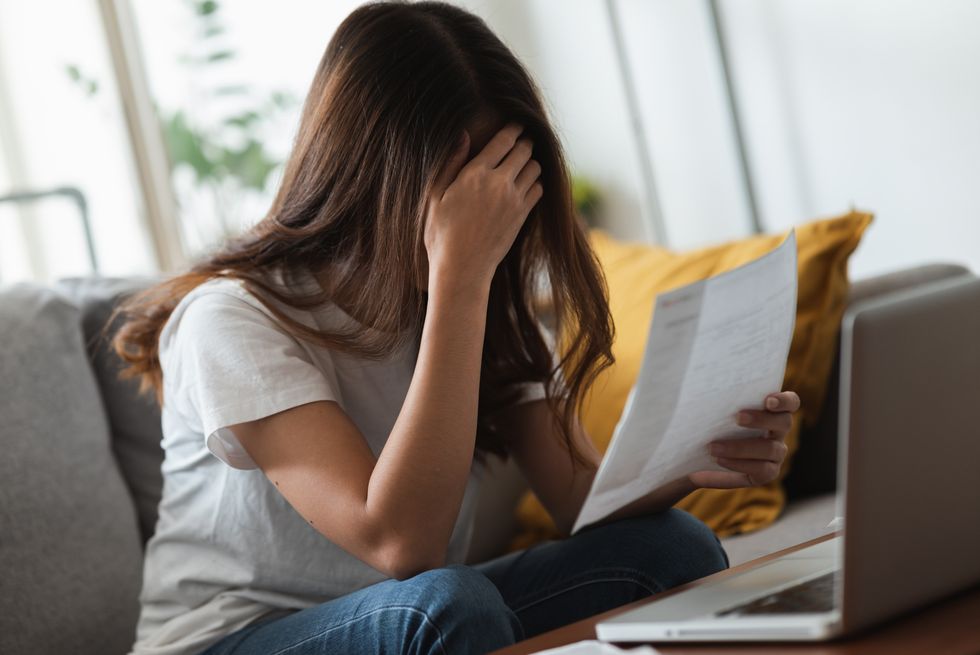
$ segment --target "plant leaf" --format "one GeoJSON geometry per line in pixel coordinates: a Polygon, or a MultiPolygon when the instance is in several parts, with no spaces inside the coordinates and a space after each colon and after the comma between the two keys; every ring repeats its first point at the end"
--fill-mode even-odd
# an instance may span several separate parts
{"type": "Polygon", "coordinates": [[[222,162],[230,174],[237,179],[245,187],[261,191],[265,188],[267,177],[275,169],[278,163],[270,158],[261,144],[254,139],[250,139],[243,148],[234,150],[228,149],[223,150],[222,162]]]}
{"type": "Polygon", "coordinates": [[[296,104],[296,99],[294,95],[288,92],[280,91],[274,91],[271,95],[272,102],[277,107],[281,109],[291,107],[296,104]]]}
{"type": "Polygon", "coordinates": [[[223,121],[227,125],[234,126],[245,129],[260,119],[262,117],[255,111],[247,111],[240,114],[228,118],[223,121]]]}
{"type": "Polygon", "coordinates": [[[242,84],[240,85],[227,85],[216,87],[214,90],[214,94],[219,96],[236,95],[245,95],[248,91],[248,87],[242,84]]]}
{"type": "Polygon", "coordinates": [[[217,11],[219,6],[216,0],[204,0],[197,3],[195,8],[198,14],[202,16],[206,16],[212,14],[217,11]]]}
{"type": "Polygon", "coordinates": [[[213,52],[206,57],[206,61],[210,63],[226,60],[233,58],[235,55],[234,51],[228,50],[223,50],[219,51],[213,52]]]}
{"type": "Polygon", "coordinates": [[[197,182],[217,176],[216,166],[207,156],[204,149],[207,139],[205,135],[193,129],[187,122],[183,112],[178,111],[173,115],[163,121],[164,138],[167,145],[171,161],[171,171],[175,169],[182,164],[190,166],[194,172],[197,182]]]}

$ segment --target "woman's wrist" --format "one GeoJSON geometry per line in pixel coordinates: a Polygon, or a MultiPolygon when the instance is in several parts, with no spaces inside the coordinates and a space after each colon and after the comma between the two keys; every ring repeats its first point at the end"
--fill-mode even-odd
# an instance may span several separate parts
{"type": "Polygon", "coordinates": [[[488,300],[492,274],[485,274],[464,269],[451,270],[447,267],[431,266],[429,271],[428,290],[430,298],[437,297],[444,298],[456,302],[477,301],[485,304],[488,300]]]}

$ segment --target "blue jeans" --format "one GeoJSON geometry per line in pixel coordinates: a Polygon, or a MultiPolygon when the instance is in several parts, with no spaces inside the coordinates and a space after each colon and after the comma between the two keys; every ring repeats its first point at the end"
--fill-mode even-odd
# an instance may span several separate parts
{"type": "Polygon", "coordinates": [[[388,580],[288,616],[255,623],[226,637],[201,655],[346,655],[402,653],[450,655],[484,653],[727,568],[729,559],[711,529],[685,511],[671,509],[655,515],[624,520],[585,530],[565,540],[548,542],[474,566],[457,565],[431,570],[404,581],[388,580]]]}

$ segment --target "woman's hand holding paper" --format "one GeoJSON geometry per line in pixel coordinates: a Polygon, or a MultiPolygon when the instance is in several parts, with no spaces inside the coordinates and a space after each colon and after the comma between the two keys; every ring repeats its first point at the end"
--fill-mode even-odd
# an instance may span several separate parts
{"type": "Polygon", "coordinates": [[[787,453],[785,439],[791,427],[793,413],[800,408],[800,397],[793,391],[785,391],[766,396],[763,410],[746,409],[739,412],[736,419],[739,426],[764,430],[764,436],[718,440],[709,444],[709,453],[716,462],[731,471],[704,470],[689,474],[689,479],[694,486],[700,488],[731,488],[764,485],[776,479],[787,453]]]}

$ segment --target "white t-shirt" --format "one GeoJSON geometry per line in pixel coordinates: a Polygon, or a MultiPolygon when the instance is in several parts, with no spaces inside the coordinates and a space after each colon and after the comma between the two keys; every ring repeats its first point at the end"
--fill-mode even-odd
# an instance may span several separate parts
{"type": "MultiPolygon", "coordinates": [[[[227,426],[261,418],[312,401],[335,400],[358,427],[376,456],[380,453],[406,397],[420,346],[416,339],[384,361],[372,361],[307,343],[290,336],[263,304],[235,280],[215,279],[198,286],[179,303],[160,335],[160,356],[164,388],[162,413],[164,486],[155,534],[147,544],[137,637],[134,655],[193,655],[261,617],[307,608],[381,581],[386,577],[331,542],[304,520],[259,470],[227,426]]],[[[447,553],[447,563],[462,563],[469,545],[479,472],[474,466],[447,553]]],[[[289,315],[314,328],[329,329],[351,325],[354,320],[333,303],[312,312],[288,308],[289,315]]],[[[522,401],[544,397],[542,385],[529,385],[523,390],[522,401]]]]}

